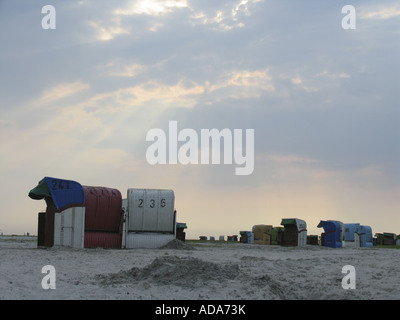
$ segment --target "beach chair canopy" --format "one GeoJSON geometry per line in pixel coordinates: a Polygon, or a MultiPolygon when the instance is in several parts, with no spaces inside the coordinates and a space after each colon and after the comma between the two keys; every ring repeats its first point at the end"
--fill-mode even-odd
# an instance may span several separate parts
{"type": "Polygon", "coordinates": [[[61,211],[69,207],[78,206],[84,206],[85,202],[85,192],[81,184],[75,181],[69,180],[50,177],[46,177],[39,181],[38,185],[29,192],[29,197],[35,200],[47,199],[51,198],[57,210],[61,211]]]}
{"type": "Polygon", "coordinates": [[[187,228],[187,224],[185,223],[181,223],[177,222],[176,225],[177,230],[178,228],[181,229],[186,229],[187,228]]]}
{"type": "Polygon", "coordinates": [[[305,221],[300,219],[294,218],[283,218],[280,224],[284,226],[283,238],[281,244],[281,245],[286,246],[305,246],[307,243],[307,225],[305,221]]]}
{"type": "Polygon", "coordinates": [[[282,218],[281,225],[285,226],[294,225],[295,225],[298,231],[299,232],[306,231],[307,229],[307,225],[305,221],[300,219],[294,218],[284,218],[283,220],[282,218]]]}
{"type": "Polygon", "coordinates": [[[341,223],[337,221],[327,220],[328,221],[321,220],[317,227],[319,228],[323,228],[325,233],[324,236],[324,246],[329,247],[335,248],[339,248],[342,247],[341,237],[342,233],[342,227],[341,223]]]}
{"type": "Polygon", "coordinates": [[[85,203],[85,231],[110,232],[117,232],[121,231],[123,222],[122,199],[121,193],[118,189],[104,187],[84,186],[86,202],[85,203]]]}
{"type": "Polygon", "coordinates": [[[372,247],[373,245],[372,243],[373,239],[372,232],[372,228],[369,226],[359,225],[361,226],[358,226],[355,232],[359,237],[359,242],[360,240],[359,246],[364,247],[372,247]]]}
{"type": "Polygon", "coordinates": [[[128,221],[127,226],[129,232],[144,232],[167,233],[171,234],[175,233],[176,221],[176,212],[174,209],[175,196],[173,190],[151,189],[146,189],[130,188],[127,193],[128,205],[128,221]]]}

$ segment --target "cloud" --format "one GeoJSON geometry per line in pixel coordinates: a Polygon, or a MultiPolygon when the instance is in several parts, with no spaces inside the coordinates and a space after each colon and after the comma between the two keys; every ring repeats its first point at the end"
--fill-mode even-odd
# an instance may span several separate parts
{"type": "Polygon", "coordinates": [[[126,94],[131,96],[131,98],[127,100],[128,104],[133,105],[137,105],[149,101],[162,101],[166,105],[172,106],[191,107],[194,101],[195,97],[204,93],[204,87],[198,84],[194,84],[188,87],[183,84],[183,82],[179,82],[174,85],[167,85],[159,83],[156,81],[150,81],[143,84],[122,90],[121,93],[126,94]]]}
{"type": "Polygon", "coordinates": [[[187,8],[188,4],[186,0],[141,0],[137,1],[129,1],[128,5],[122,8],[118,8],[114,10],[114,15],[129,15],[127,16],[136,15],[148,15],[159,16],[167,14],[172,12],[178,9],[187,8]]]}
{"type": "Polygon", "coordinates": [[[196,97],[204,93],[204,87],[195,83],[186,84],[182,81],[172,85],[163,84],[155,80],[151,80],[137,85],[113,91],[106,93],[102,93],[91,97],[81,104],[82,107],[94,108],[98,112],[120,112],[125,108],[132,108],[142,106],[147,103],[153,104],[153,109],[158,106],[178,108],[179,107],[189,108],[194,105],[196,97]]]}
{"type": "Polygon", "coordinates": [[[400,16],[400,8],[397,4],[390,7],[370,8],[371,7],[363,8],[360,13],[358,17],[365,19],[374,19],[383,20],[390,19],[395,17],[400,16]]]}
{"type": "Polygon", "coordinates": [[[240,23],[235,23],[236,19],[232,19],[232,14],[227,14],[222,11],[218,10],[214,15],[207,14],[203,12],[196,13],[191,16],[194,25],[200,24],[205,25],[209,25],[213,26],[213,30],[228,31],[234,28],[240,28],[244,26],[244,24],[239,22],[240,23]]]}
{"type": "Polygon", "coordinates": [[[145,67],[144,65],[135,64],[132,64],[124,66],[119,70],[117,70],[111,71],[108,74],[108,75],[114,77],[114,76],[119,77],[127,77],[129,78],[134,77],[138,75],[144,71],[145,67]]]}
{"type": "Polygon", "coordinates": [[[64,83],[58,84],[47,89],[43,92],[41,96],[36,103],[39,105],[42,104],[48,104],[71,96],[81,91],[89,89],[89,84],[84,82],[77,81],[70,83],[64,83]]]}
{"type": "Polygon", "coordinates": [[[120,17],[114,17],[109,21],[90,21],[88,22],[90,26],[94,29],[96,34],[96,38],[101,41],[109,41],[113,39],[117,36],[123,34],[130,34],[130,29],[122,26],[120,17]]]}
{"type": "Polygon", "coordinates": [[[308,93],[316,92],[319,90],[318,88],[314,86],[310,86],[305,84],[305,80],[301,77],[298,75],[294,77],[293,77],[290,79],[293,84],[304,90],[308,93]]]}
{"type": "Polygon", "coordinates": [[[219,79],[215,80],[215,83],[208,82],[208,92],[221,91],[219,90],[230,88],[234,90],[234,96],[260,96],[261,92],[275,91],[275,87],[272,81],[272,78],[269,73],[268,68],[264,70],[257,70],[253,71],[247,70],[236,70],[227,72],[219,77],[219,79]]]}
{"type": "Polygon", "coordinates": [[[211,26],[213,30],[220,31],[229,31],[233,29],[240,28],[244,27],[243,17],[250,17],[254,4],[264,1],[262,0],[242,0],[233,5],[226,5],[213,10],[204,10],[201,8],[191,7],[193,12],[191,16],[192,21],[193,25],[206,25],[211,26]]]}
{"type": "Polygon", "coordinates": [[[333,79],[348,78],[352,77],[347,73],[346,72],[336,73],[331,73],[324,69],[323,71],[315,75],[317,77],[325,77],[333,79]]]}
{"type": "MultiPolygon", "coordinates": [[[[212,98],[218,96],[219,98],[246,97],[258,97],[264,92],[273,92],[275,87],[269,74],[268,69],[251,71],[249,70],[237,70],[228,72],[210,81],[205,81],[204,84],[182,78],[172,84],[168,84],[156,79],[145,81],[136,85],[114,90],[109,92],[104,92],[91,96],[84,101],[79,105],[103,113],[120,111],[125,108],[132,108],[141,106],[150,105],[152,109],[159,107],[166,108],[190,108],[199,103],[202,98],[212,98]]],[[[135,64],[125,66],[113,63],[107,63],[106,65],[97,67],[108,76],[127,77],[135,77],[151,67],[135,64]]]]}

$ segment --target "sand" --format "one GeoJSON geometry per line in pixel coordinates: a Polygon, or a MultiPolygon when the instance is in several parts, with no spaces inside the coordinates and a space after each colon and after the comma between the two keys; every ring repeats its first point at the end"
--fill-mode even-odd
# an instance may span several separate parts
{"type": "Polygon", "coordinates": [[[269,246],[222,242],[186,243],[175,240],[163,248],[156,249],[74,249],[63,247],[56,247],[45,249],[37,249],[35,237],[1,236],[0,241],[0,299],[24,300],[29,299],[93,299],[186,300],[227,300],[339,300],[343,299],[358,300],[400,299],[400,250],[384,248],[346,248],[336,249],[308,245],[302,248],[294,247],[269,246]],[[52,265],[56,269],[55,289],[43,289],[42,280],[47,274],[41,272],[44,265],[52,265]],[[356,272],[355,289],[343,289],[342,280],[347,275],[341,272],[344,265],[354,266],[356,272]]]}

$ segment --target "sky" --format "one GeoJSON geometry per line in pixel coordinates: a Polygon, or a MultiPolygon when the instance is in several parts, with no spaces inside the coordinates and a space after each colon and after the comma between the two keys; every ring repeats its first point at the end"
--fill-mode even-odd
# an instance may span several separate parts
{"type": "Polygon", "coordinates": [[[234,235],[260,224],[279,226],[282,218],[298,218],[306,221],[309,235],[324,232],[317,227],[320,220],[335,220],[372,226],[373,233],[390,232],[400,234],[400,113],[399,109],[400,3],[396,0],[299,1],[295,0],[106,0],[71,1],[51,0],[0,0],[0,189],[0,232],[7,234],[37,234],[37,213],[45,209],[45,202],[30,199],[27,194],[45,176],[74,180],[84,185],[117,188],[125,197],[129,188],[174,189],[178,222],[187,222],[186,237],[234,235]],[[254,170],[249,175],[235,175],[238,164],[222,162],[218,164],[150,164],[145,153],[153,142],[145,140],[148,131],[159,128],[168,136],[170,120],[177,122],[177,130],[191,129],[199,135],[202,129],[242,129],[244,155],[245,129],[254,130],[254,170]],[[50,20],[49,11],[41,11],[47,4],[55,8],[55,20],[50,20]],[[55,28],[43,28],[42,22],[55,21],[55,28]],[[341,10],[345,5],[352,5],[355,13],[341,10]]]}

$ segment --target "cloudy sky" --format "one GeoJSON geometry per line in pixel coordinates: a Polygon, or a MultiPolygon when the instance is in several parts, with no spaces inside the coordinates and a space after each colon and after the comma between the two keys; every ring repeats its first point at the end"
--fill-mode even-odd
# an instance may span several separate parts
{"type": "Polygon", "coordinates": [[[45,208],[45,202],[29,199],[28,192],[45,176],[75,180],[82,184],[118,188],[125,196],[127,188],[167,188],[175,191],[178,220],[188,224],[187,237],[230,235],[258,224],[280,225],[281,219],[294,217],[306,220],[310,235],[322,232],[316,226],[322,218],[372,225],[373,232],[400,232],[400,113],[399,109],[400,3],[396,0],[332,1],[310,0],[179,0],[59,1],[0,0],[0,147],[1,175],[0,232],[37,234],[37,213],[45,208]],[[146,159],[146,151],[151,144],[145,137],[149,129],[160,128],[168,134],[168,121],[177,121],[178,131],[189,127],[200,134],[201,129],[254,129],[254,170],[251,175],[235,176],[236,164],[182,164],[150,165],[146,159]],[[56,11],[56,29],[42,29],[42,6],[52,4],[56,11]],[[355,7],[356,29],[344,29],[342,8],[349,3],[355,7]]]}

